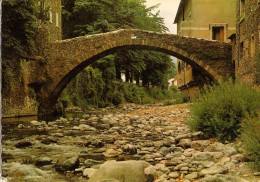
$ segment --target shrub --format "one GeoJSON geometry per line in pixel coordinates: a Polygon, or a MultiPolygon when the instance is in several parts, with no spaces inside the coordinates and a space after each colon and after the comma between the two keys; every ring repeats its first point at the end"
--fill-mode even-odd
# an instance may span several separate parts
{"type": "Polygon", "coordinates": [[[177,99],[177,103],[179,104],[182,103],[186,103],[190,101],[190,99],[189,95],[185,94],[181,94],[177,99]]]}
{"type": "Polygon", "coordinates": [[[260,93],[248,85],[240,83],[233,84],[232,80],[228,80],[230,81],[220,83],[206,88],[204,89],[204,93],[194,100],[191,106],[191,117],[188,124],[192,130],[196,130],[203,131],[207,137],[215,137],[222,141],[226,140],[231,141],[235,139],[240,133],[240,125],[241,121],[247,117],[247,116],[251,118],[257,116],[260,108],[260,93]]]}
{"type": "Polygon", "coordinates": [[[260,128],[260,117],[256,118],[250,119],[247,119],[242,122],[242,131],[241,138],[244,145],[245,150],[248,155],[249,159],[252,161],[251,166],[257,170],[260,170],[260,128]]]}
{"type": "Polygon", "coordinates": [[[175,85],[171,85],[169,88],[169,90],[175,93],[179,92],[179,90],[177,86],[175,85]]]}
{"type": "Polygon", "coordinates": [[[164,90],[159,87],[155,86],[149,89],[151,90],[149,92],[150,94],[153,98],[162,100],[166,98],[166,93],[165,95],[164,90]]]}
{"type": "Polygon", "coordinates": [[[166,100],[163,104],[163,106],[175,105],[173,104],[177,103],[173,100],[166,100]]]}

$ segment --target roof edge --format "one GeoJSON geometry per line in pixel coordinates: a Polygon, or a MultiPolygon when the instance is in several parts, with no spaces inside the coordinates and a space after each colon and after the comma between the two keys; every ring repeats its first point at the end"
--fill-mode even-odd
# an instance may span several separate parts
{"type": "Polygon", "coordinates": [[[177,13],[175,18],[174,23],[178,23],[178,20],[181,15],[183,9],[186,5],[188,1],[189,0],[181,0],[179,5],[177,13]]]}

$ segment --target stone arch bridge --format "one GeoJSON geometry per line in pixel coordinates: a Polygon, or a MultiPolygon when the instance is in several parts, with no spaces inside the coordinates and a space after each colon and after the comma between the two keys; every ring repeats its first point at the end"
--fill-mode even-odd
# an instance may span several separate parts
{"type": "Polygon", "coordinates": [[[211,78],[211,79],[216,81],[226,77],[234,74],[234,70],[232,66],[231,57],[231,45],[214,41],[210,41],[201,39],[185,37],[177,35],[151,32],[147,31],[131,29],[125,29],[106,33],[79,37],[71,39],[48,43],[44,51],[44,61],[46,73],[48,79],[41,87],[38,91],[39,99],[39,109],[38,113],[51,113],[58,97],[69,81],[88,65],[99,59],[120,49],[142,49],[159,51],[173,56],[189,64],[203,75],[211,78]]]}

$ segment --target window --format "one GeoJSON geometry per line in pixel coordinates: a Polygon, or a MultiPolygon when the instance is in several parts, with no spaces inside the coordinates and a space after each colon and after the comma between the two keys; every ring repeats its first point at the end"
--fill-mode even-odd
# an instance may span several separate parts
{"type": "Polygon", "coordinates": [[[245,16],[245,0],[240,0],[240,16],[242,20],[245,16]]]}
{"type": "Polygon", "coordinates": [[[60,14],[56,13],[56,27],[59,27],[59,15],[60,14]]]}
{"type": "Polygon", "coordinates": [[[224,42],[224,27],[222,26],[220,27],[212,27],[212,40],[216,40],[219,41],[224,42]]]}
{"type": "Polygon", "coordinates": [[[45,2],[41,1],[40,4],[40,11],[43,15],[45,8],[45,2]]]}
{"type": "Polygon", "coordinates": [[[52,9],[50,9],[49,12],[49,20],[51,24],[53,22],[52,18],[53,19],[52,13],[52,9]]]}
{"type": "Polygon", "coordinates": [[[239,59],[242,60],[243,60],[244,56],[244,42],[241,42],[240,45],[239,54],[240,52],[239,59]]]}
{"type": "Polygon", "coordinates": [[[181,71],[181,64],[182,63],[178,62],[178,73],[182,72],[181,71]]]}
{"type": "Polygon", "coordinates": [[[251,37],[250,48],[250,52],[252,58],[255,54],[255,37],[253,34],[251,37]]]}

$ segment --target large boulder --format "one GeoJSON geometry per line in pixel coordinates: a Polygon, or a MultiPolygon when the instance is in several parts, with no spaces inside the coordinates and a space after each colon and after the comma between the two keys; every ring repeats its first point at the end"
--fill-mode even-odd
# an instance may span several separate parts
{"type": "Polygon", "coordinates": [[[204,169],[199,173],[203,176],[210,175],[220,174],[223,174],[227,172],[227,170],[224,166],[220,164],[217,164],[209,168],[204,169]]]}
{"type": "Polygon", "coordinates": [[[215,143],[207,148],[206,151],[215,152],[223,152],[224,155],[229,157],[230,156],[234,155],[238,153],[236,149],[234,147],[222,144],[223,143],[216,142],[215,143]]]}
{"type": "Polygon", "coordinates": [[[69,170],[73,170],[79,166],[79,158],[77,157],[73,157],[69,159],[68,159],[63,162],[61,162],[61,165],[57,164],[56,164],[58,168],[58,170],[65,171],[69,170]]]}
{"type": "Polygon", "coordinates": [[[199,151],[203,151],[205,148],[209,146],[211,142],[208,140],[199,140],[195,141],[192,141],[190,147],[194,149],[199,151]]]}
{"type": "Polygon", "coordinates": [[[109,179],[110,180],[117,180],[121,182],[146,182],[146,176],[144,172],[144,169],[151,165],[150,164],[144,161],[136,161],[132,160],[128,161],[123,161],[117,162],[113,160],[112,161],[108,161],[101,165],[97,172],[92,176],[90,177],[89,182],[105,181],[109,179]]]}

